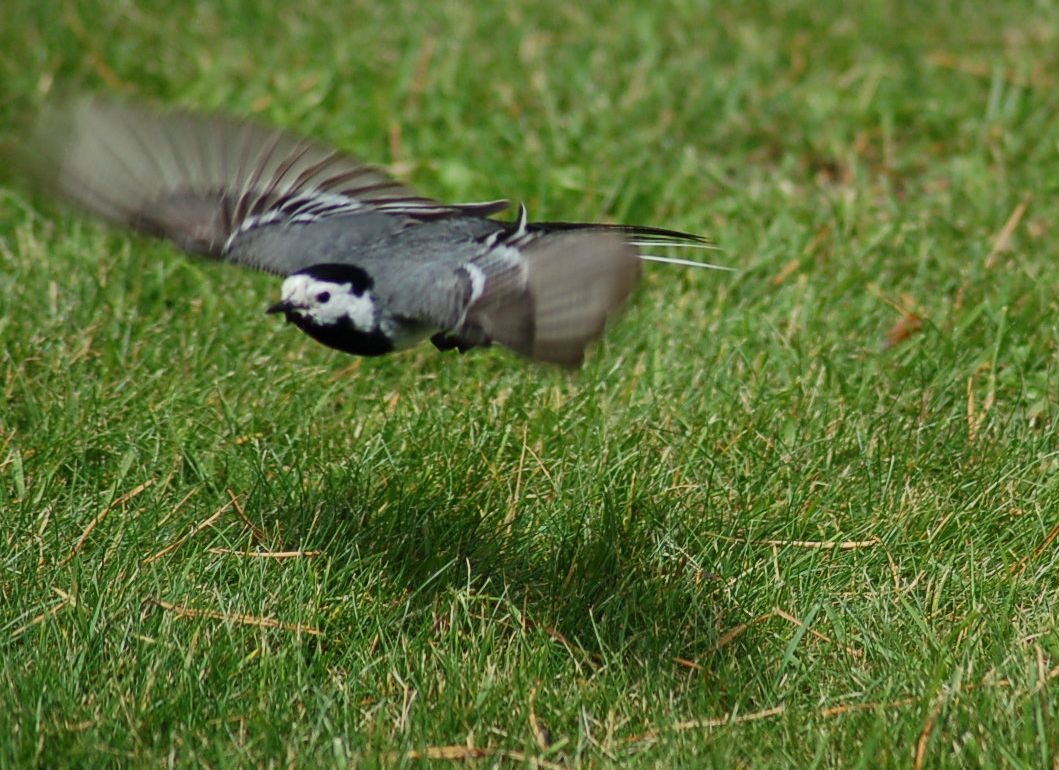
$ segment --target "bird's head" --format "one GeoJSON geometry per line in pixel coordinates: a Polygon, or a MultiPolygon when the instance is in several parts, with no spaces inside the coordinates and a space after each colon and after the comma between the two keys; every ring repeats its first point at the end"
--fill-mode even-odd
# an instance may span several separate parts
{"type": "Polygon", "coordinates": [[[368,333],[375,328],[377,320],[375,298],[371,291],[373,281],[366,271],[356,265],[320,264],[293,273],[286,278],[281,289],[281,300],[266,310],[268,314],[283,313],[287,320],[303,328],[341,326],[368,333]]]}

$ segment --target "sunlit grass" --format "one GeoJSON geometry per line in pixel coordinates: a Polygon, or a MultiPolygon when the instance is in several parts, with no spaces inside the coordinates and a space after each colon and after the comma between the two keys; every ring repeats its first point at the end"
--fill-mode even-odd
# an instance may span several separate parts
{"type": "Polygon", "coordinates": [[[4,187],[0,195],[0,766],[390,766],[472,758],[476,766],[771,767],[1049,767],[1058,760],[1059,441],[1055,222],[1059,220],[1059,13],[1041,4],[942,6],[675,2],[617,8],[609,4],[134,3],[17,3],[0,24],[0,129],[10,138],[23,115],[57,89],[84,88],[261,117],[386,164],[427,193],[447,200],[524,199],[534,217],[637,222],[704,232],[724,250],[709,257],[739,269],[732,274],[648,265],[643,287],[577,376],[533,366],[500,351],[440,355],[428,346],[376,361],[344,358],[263,314],[278,292],[275,278],[187,258],[163,244],[108,230],[4,187]]]}

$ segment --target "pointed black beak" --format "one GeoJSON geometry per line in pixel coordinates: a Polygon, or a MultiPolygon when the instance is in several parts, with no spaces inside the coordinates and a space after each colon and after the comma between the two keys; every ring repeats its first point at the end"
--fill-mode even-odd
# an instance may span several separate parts
{"type": "Polygon", "coordinates": [[[293,310],[293,306],[288,300],[283,300],[273,305],[266,310],[266,314],[271,314],[282,313],[286,314],[293,310]]]}

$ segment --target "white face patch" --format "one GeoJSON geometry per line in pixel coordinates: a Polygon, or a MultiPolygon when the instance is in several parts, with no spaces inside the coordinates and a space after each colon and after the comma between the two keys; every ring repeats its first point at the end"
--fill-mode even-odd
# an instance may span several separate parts
{"type": "Polygon", "coordinates": [[[354,293],[352,283],[339,283],[317,279],[305,274],[297,274],[286,277],[281,290],[281,299],[291,305],[291,312],[311,320],[318,325],[327,326],[339,323],[345,316],[358,331],[371,332],[375,326],[375,305],[373,293],[367,292],[359,296],[354,293]]]}

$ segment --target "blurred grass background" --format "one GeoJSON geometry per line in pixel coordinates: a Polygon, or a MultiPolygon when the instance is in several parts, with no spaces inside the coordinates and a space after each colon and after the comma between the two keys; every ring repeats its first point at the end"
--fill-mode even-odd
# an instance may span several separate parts
{"type": "Polygon", "coordinates": [[[441,356],[427,346],[378,361],[345,358],[262,315],[279,290],[274,278],[190,259],[159,243],[110,230],[0,187],[0,766],[277,766],[783,767],[1059,767],[1059,543],[1059,472],[1055,225],[1059,211],[1059,8],[1048,2],[860,2],[471,3],[8,1],[0,24],[0,139],[53,93],[76,88],[259,117],[379,162],[442,200],[524,199],[534,217],[649,223],[708,234],[734,275],[651,265],[631,307],[576,376],[532,366],[500,351],[441,356]]]}

